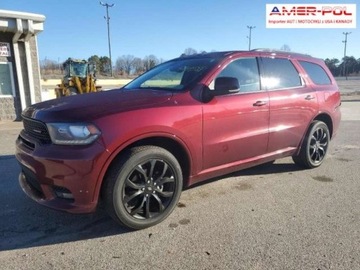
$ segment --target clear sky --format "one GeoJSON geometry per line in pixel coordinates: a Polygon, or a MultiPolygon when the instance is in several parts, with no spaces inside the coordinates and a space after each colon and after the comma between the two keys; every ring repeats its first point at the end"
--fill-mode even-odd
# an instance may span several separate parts
{"type": "MultiPolygon", "coordinates": [[[[360,30],[356,29],[267,29],[265,4],[282,3],[336,4],[343,3],[352,4],[357,3],[357,13],[359,17],[359,0],[320,0],[306,1],[302,0],[290,1],[279,0],[275,1],[253,0],[255,1],[227,0],[103,0],[103,2],[116,5],[109,9],[112,53],[113,62],[121,55],[133,55],[140,58],[152,54],[159,58],[167,60],[177,57],[187,48],[191,47],[199,51],[248,50],[248,26],[257,26],[252,32],[252,48],[268,48],[279,49],[286,44],[293,51],[305,53],[322,58],[342,58],[344,49],[344,37],[343,32],[352,32],[348,37],[347,55],[360,59],[360,30]]],[[[45,15],[46,19],[43,32],[38,35],[39,56],[40,60],[49,59],[62,62],[69,57],[80,58],[87,58],[93,55],[108,56],[107,30],[105,17],[106,9],[95,0],[0,0],[0,9],[34,13],[45,15]]],[[[356,25],[359,27],[359,18],[356,25]]]]}

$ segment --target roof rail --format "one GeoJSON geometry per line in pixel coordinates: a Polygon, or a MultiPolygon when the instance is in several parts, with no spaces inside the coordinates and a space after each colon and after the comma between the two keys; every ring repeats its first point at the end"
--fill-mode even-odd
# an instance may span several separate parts
{"type": "Polygon", "coordinates": [[[281,50],[265,48],[259,48],[251,50],[257,52],[261,52],[278,53],[293,55],[297,55],[302,56],[312,57],[311,55],[307,54],[294,52],[281,50]]]}

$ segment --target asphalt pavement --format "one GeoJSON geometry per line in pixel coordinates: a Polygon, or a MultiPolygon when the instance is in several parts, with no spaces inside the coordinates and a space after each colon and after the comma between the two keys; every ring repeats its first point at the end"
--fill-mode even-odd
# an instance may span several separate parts
{"type": "Polygon", "coordinates": [[[253,168],[222,177],[183,191],[178,207],[165,221],[158,225],[141,231],[131,231],[121,228],[100,209],[97,213],[86,215],[73,215],[48,209],[33,202],[21,191],[17,179],[19,168],[14,156],[14,142],[21,128],[21,122],[0,122],[0,269],[322,269],[360,269],[360,166],[360,100],[342,102],[343,117],[337,137],[332,141],[327,159],[321,167],[310,170],[303,170],[293,164],[290,158],[277,160],[273,165],[253,168]]]}

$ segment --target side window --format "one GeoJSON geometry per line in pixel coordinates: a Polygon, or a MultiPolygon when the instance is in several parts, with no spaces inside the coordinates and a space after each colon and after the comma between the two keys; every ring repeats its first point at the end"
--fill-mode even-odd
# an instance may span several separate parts
{"type": "MultiPolygon", "coordinates": [[[[240,92],[252,92],[260,90],[260,80],[258,66],[256,58],[243,58],[234,61],[227,65],[221,72],[217,77],[233,77],[238,79],[240,87],[240,92]]],[[[213,84],[212,82],[209,89],[213,89],[213,84]]]]}
{"type": "Polygon", "coordinates": [[[6,62],[0,62],[0,96],[6,96],[10,95],[15,96],[14,81],[14,79],[12,71],[12,63],[6,62]]]}
{"type": "Polygon", "coordinates": [[[331,80],[325,71],[321,66],[314,63],[312,63],[304,61],[298,61],[305,70],[313,82],[318,85],[328,85],[332,84],[331,80]]]}
{"type": "Polygon", "coordinates": [[[280,89],[290,88],[302,86],[302,80],[298,72],[290,60],[286,59],[276,58],[262,58],[262,65],[263,69],[262,78],[262,87],[267,90],[280,89]]]}

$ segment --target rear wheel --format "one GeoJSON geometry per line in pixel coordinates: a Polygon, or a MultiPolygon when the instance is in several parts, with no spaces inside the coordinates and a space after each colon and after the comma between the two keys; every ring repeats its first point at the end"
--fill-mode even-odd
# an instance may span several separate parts
{"type": "Polygon", "coordinates": [[[328,127],[324,122],[320,121],[314,121],[311,125],[303,142],[300,151],[298,155],[293,156],[293,161],[298,165],[307,168],[313,168],[317,167],[321,165],[327,153],[330,140],[330,133],[328,127]]]}
{"type": "Polygon", "coordinates": [[[149,227],[159,223],[165,219],[172,212],[179,200],[182,188],[182,172],[179,164],[175,157],[165,149],[155,146],[144,146],[131,149],[120,157],[111,168],[104,183],[103,194],[105,205],[109,213],[116,221],[125,226],[134,229],[141,229],[149,227]]]}

